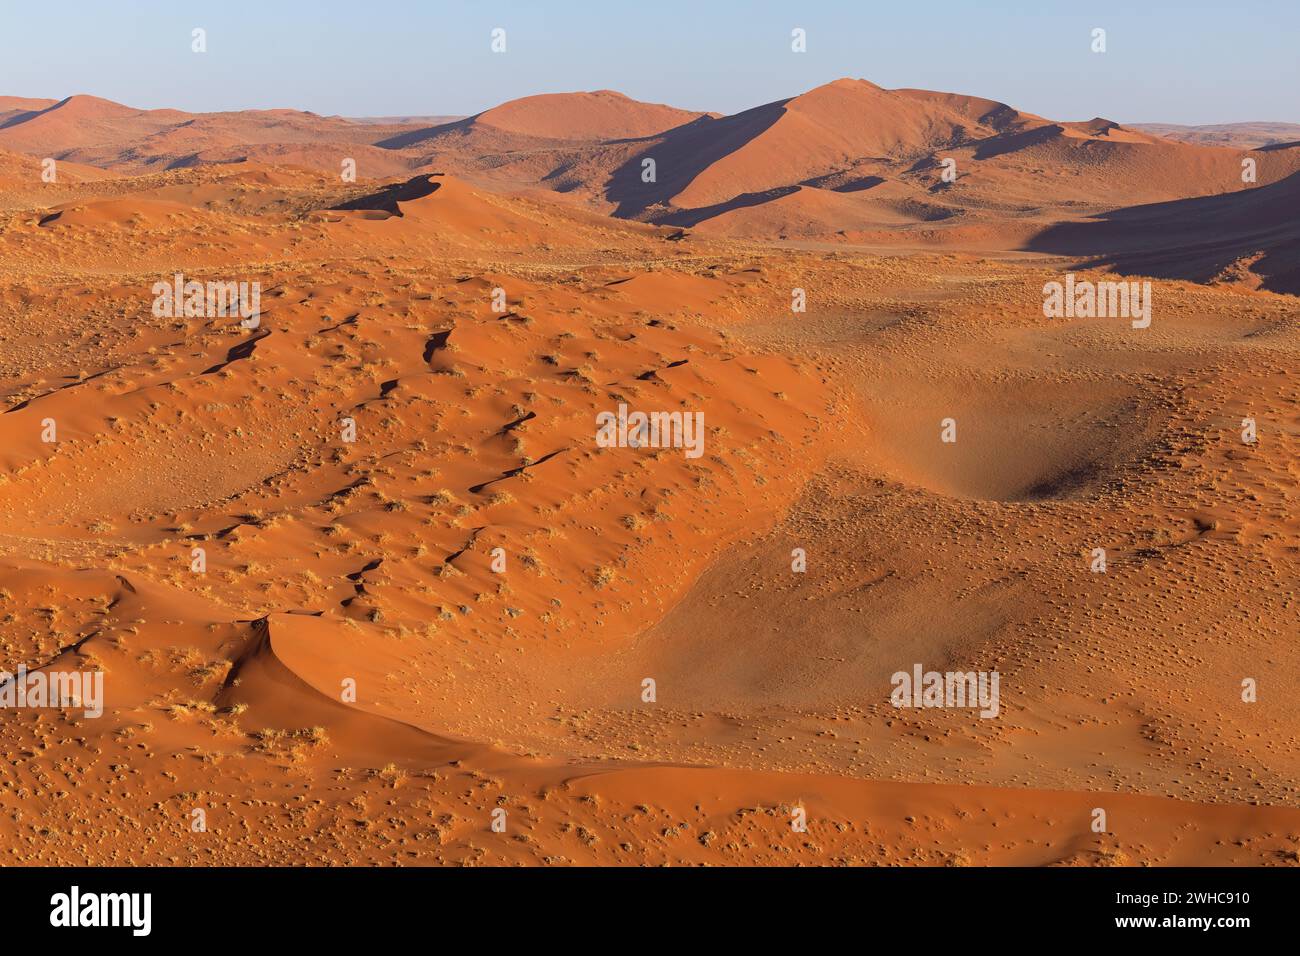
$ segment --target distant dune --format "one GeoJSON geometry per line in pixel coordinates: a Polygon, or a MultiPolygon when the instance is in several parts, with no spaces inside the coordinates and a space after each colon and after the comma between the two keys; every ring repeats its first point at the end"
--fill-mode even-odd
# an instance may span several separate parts
{"type": "MultiPolygon", "coordinates": [[[[364,151],[370,142],[392,134],[396,127],[360,123],[290,110],[245,111],[226,113],[190,114],[175,110],[138,110],[92,96],[77,95],[34,110],[10,113],[8,120],[0,120],[0,149],[134,172],[192,164],[196,162],[227,162],[233,159],[265,157],[293,163],[286,150],[299,149],[297,160],[338,172],[342,158],[364,151]]],[[[404,158],[371,152],[370,157],[382,160],[371,164],[369,176],[388,175],[409,167],[404,158]]]]}
{"type": "Polygon", "coordinates": [[[454,122],[465,117],[458,115],[410,115],[412,116],[362,117],[342,117],[351,122],[369,125],[396,126],[434,126],[454,122]]]}
{"type": "Polygon", "coordinates": [[[479,114],[473,118],[475,122],[509,132],[530,136],[560,139],[603,140],[646,137],[695,120],[704,114],[636,101],[614,91],[603,90],[590,93],[546,94],[515,100],[479,114]]]}
{"type": "MultiPolygon", "coordinates": [[[[1052,121],[982,97],[911,89],[888,90],[864,80],[847,78],[727,117],[636,101],[612,91],[542,94],[508,102],[467,118],[431,117],[348,119],[289,110],[194,114],[171,110],[138,110],[88,95],[58,100],[0,98],[0,150],[129,174],[210,164],[253,162],[295,166],[372,181],[447,172],[492,191],[555,195],[599,214],[744,238],[1011,251],[1056,248],[1073,227],[1122,210],[1264,188],[1300,171],[1300,150],[1282,141],[1300,128],[1258,123],[1217,127],[1123,126],[1110,120],[1052,121]],[[1254,182],[1242,180],[1246,161],[1254,166],[1254,182]]],[[[1208,219],[1182,218],[1176,231],[1186,243],[1207,251],[1191,257],[1164,256],[1169,274],[1279,288],[1288,282],[1271,239],[1260,249],[1243,251],[1208,219]]],[[[1115,228],[1087,232],[1094,240],[1069,246],[1089,250],[1093,264],[1145,262],[1134,242],[1157,242],[1150,228],[1124,237],[1115,228]]]]}

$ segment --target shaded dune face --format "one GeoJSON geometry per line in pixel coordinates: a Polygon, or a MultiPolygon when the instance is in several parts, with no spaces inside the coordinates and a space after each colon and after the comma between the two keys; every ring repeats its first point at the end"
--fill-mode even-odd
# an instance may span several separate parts
{"type": "Polygon", "coordinates": [[[403,183],[394,184],[374,194],[347,201],[332,208],[340,211],[353,210],[360,210],[386,213],[391,216],[402,216],[401,203],[414,201],[430,195],[442,185],[431,176],[419,176],[403,183]]]}
{"type": "MultiPolygon", "coordinates": [[[[1035,238],[1030,246],[1044,251],[1093,257],[1124,271],[1163,276],[1184,276],[1201,281],[1238,282],[1294,295],[1300,292],[1300,232],[1294,212],[1300,202],[1300,172],[1254,190],[1150,204],[1119,210],[1084,222],[1056,225],[1035,238]],[[1213,239],[1207,235],[1207,223],[1214,223],[1213,239]]],[[[1300,148],[1290,146],[1287,151],[1300,155],[1300,148]]]]}
{"type": "Polygon", "coordinates": [[[1103,120],[1057,124],[990,100],[845,80],[728,118],[633,102],[610,92],[533,97],[449,123],[365,124],[284,111],[194,118],[93,100],[0,101],[0,150],[23,137],[114,168],[65,163],[68,177],[45,184],[33,155],[0,154],[0,665],[102,671],[107,694],[102,718],[75,708],[0,712],[11,779],[0,824],[11,863],[290,864],[1293,864],[1299,834],[1295,622],[1300,424],[1295,297],[1274,292],[1288,282],[1293,155],[1268,150],[1258,189],[1237,189],[1241,151],[1171,143],[1103,120]],[[1134,270],[1155,283],[1154,321],[1044,317],[1042,289],[1068,271],[1100,281],[1094,266],[1134,270]],[[892,682],[915,668],[1000,674],[1000,711],[892,706],[892,682]],[[154,310],[153,284],[177,277],[260,284],[259,319],[154,310]],[[699,446],[598,441],[600,420],[620,409],[700,417],[699,446]],[[309,168],[202,155],[307,156],[309,168]],[[357,152],[361,177],[342,182],[338,160],[357,152]],[[189,829],[194,808],[209,812],[206,834],[189,829]],[[795,808],[808,811],[807,834],[789,826],[795,808]],[[1247,704],[1243,678],[1267,689],[1247,704]],[[1098,804],[1115,823],[1092,830],[1098,804]]]}

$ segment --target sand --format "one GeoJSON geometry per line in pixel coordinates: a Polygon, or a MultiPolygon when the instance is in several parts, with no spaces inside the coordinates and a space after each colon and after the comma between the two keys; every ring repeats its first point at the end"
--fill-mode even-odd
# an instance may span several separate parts
{"type": "Polygon", "coordinates": [[[446,124],[364,122],[281,110],[204,116],[132,109],[90,97],[0,103],[0,661],[8,669],[103,671],[106,707],[1,711],[5,864],[1296,865],[1300,858],[1296,507],[1300,432],[1294,198],[1299,157],[1258,150],[1260,182],[1240,184],[1242,149],[1177,142],[1105,121],[1052,122],[988,100],[843,81],[735,116],[691,113],[601,93],[536,96],[446,124]],[[1129,277],[1154,284],[1151,327],[1116,318],[1045,318],[1042,287],[1070,271],[1085,282],[1129,277]],[[891,675],[914,667],[1000,674],[1000,712],[891,706],[891,675]],[[620,407],[704,415],[701,449],[602,447],[596,417],[620,407]],[[259,282],[261,316],[157,314],[152,287],[177,275],[202,282],[259,282]],[[625,186],[646,155],[659,156],[659,181],[625,186]],[[340,159],[360,155],[358,181],[340,179],[340,159]],[[45,152],[59,155],[57,182],[40,180],[45,152]],[[955,184],[937,176],[945,156],[958,159],[955,184]]]}

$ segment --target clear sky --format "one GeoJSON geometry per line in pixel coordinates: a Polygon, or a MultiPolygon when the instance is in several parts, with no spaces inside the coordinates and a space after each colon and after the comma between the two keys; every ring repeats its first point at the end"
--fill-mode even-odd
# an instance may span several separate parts
{"type": "Polygon", "coordinates": [[[985,96],[1055,119],[1078,120],[1100,115],[1121,122],[1211,123],[1262,120],[1300,122],[1300,0],[967,0],[334,0],[63,0],[0,0],[0,94],[55,98],[86,92],[142,108],[171,107],[195,111],[284,107],[347,115],[466,115],[515,97],[542,92],[613,89],[643,100],[729,113],[792,95],[841,76],[862,77],[885,87],[916,87],[985,96]],[[791,53],[790,33],[797,26],[807,31],[807,53],[791,53]],[[206,28],[208,52],[191,53],[191,30],[206,28]],[[507,52],[491,52],[490,31],[505,28],[507,52]],[[1091,52],[1091,31],[1106,29],[1107,52],[1091,52]]]}

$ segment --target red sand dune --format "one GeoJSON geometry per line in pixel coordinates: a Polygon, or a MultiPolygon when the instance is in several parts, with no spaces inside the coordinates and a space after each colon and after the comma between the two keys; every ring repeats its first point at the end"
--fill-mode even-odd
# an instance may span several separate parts
{"type": "Polygon", "coordinates": [[[693,121],[704,115],[663,105],[638,102],[614,91],[603,90],[585,93],[545,94],[514,100],[483,112],[472,118],[473,122],[509,132],[535,137],[578,140],[603,140],[647,137],[693,121]]]}

